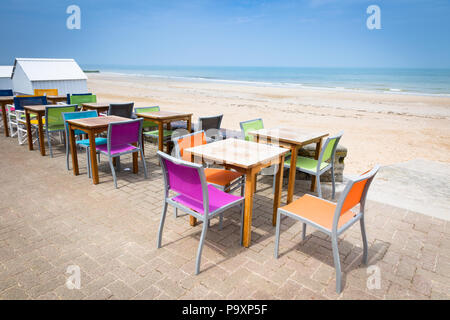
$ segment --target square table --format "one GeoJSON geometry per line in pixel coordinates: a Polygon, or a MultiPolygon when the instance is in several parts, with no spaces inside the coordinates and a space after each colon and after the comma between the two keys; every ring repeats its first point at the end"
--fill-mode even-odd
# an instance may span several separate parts
{"type": "MultiPolygon", "coordinates": [[[[312,143],[316,143],[315,158],[317,161],[319,156],[322,145],[322,138],[328,136],[328,133],[321,132],[315,133],[311,133],[300,130],[296,128],[292,128],[280,127],[282,128],[264,129],[250,131],[249,134],[255,137],[257,142],[262,142],[274,143],[291,150],[291,154],[289,178],[287,198],[287,203],[289,204],[293,201],[293,197],[295,182],[296,171],[296,167],[298,151],[301,147],[312,143]]],[[[315,191],[316,184],[316,180],[315,176],[312,176],[311,191],[315,191]]]]}
{"type": "Polygon", "coordinates": [[[45,150],[44,131],[42,118],[45,116],[45,111],[46,107],[51,106],[60,106],[58,105],[31,105],[29,106],[24,106],[25,113],[26,119],[27,134],[28,144],[29,150],[33,150],[33,145],[31,129],[31,114],[35,114],[37,116],[38,124],[38,130],[40,150],[42,156],[45,156],[45,150]]]}
{"type": "Polygon", "coordinates": [[[81,105],[84,111],[85,110],[96,110],[98,114],[106,112],[108,112],[110,103],[102,103],[96,102],[98,103],[82,103],[81,105]]]}
{"type": "MultiPolygon", "coordinates": [[[[131,119],[117,116],[104,116],[102,117],[97,117],[71,120],[67,120],[69,132],[70,148],[72,157],[73,171],[74,175],[78,175],[79,171],[76,145],[74,132],[78,129],[87,133],[90,145],[91,170],[92,174],[93,184],[98,184],[99,182],[95,140],[96,134],[107,131],[109,123],[124,121],[128,121],[131,119]]],[[[137,153],[133,152],[133,173],[138,173],[138,160],[137,153]]]]}
{"type": "Polygon", "coordinates": [[[6,110],[6,105],[9,104],[13,104],[14,102],[14,96],[0,96],[0,102],[2,114],[3,123],[4,127],[4,133],[6,137],[9,137],[9,130],[7,117],[6,110]]]}
{"type": "MultiPolygon", "coordinates": [[[[235,139],[226,139],[186,149],[185,152],[190,152],[194,161],[197,157],[203,161],[207,160],[222,164],[228,169],[232,169],[245,174],[245,202],[243,232],[243,246],[248,247],[251,242],[251,234],[252,212],[254,192],[254,186],[256,179],[256,174],[266,167],[276,164],[280,164],[276,177],[276,182],[273,207],[273,224],[276,220],[277,210],[280,205],[284,157],[290,150],[270,145],[235,139]]],[[[196,220],[191,216],[191,225],[195,224],[196,220]]]]}
{"type": "MultiPolygon", "coordinates": [[[[168,130],[170,130],[170,123],[176,121],[187,121],[187,131],[191,132],[192,113],[185,113],[166,111],[159,111],[155,112],[136,113],[137,116],[145,119],[150,120],[158,124],[158,149],[163,152],[164,132],[164,124],[168,124],[167,125],[168,130]]],[[[169,153],[169,146],[167,146],[167,153],[169,153]]]]}
{"type": "Polygon", "coordinates": [[[48,104],[57,104],[59,102],[63,102],[67,103],[67,95],[48,95],[46,96],[48,104]]]}

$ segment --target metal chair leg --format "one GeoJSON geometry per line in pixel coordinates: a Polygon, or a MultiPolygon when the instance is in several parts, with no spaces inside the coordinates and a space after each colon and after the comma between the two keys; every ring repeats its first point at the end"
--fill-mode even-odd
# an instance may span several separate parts
{"type": "Polygon", "coordinates": [[[157,243],[157,248],[161,248],[162,237],[162,233],[163,229],[168,205],[166,201],[164,199],[164,203],[163,206],[161,219],[159,227],[157,243]]]}
{"type": "Polygon", "coordinates": [[[243,229],[244,221],[245,203],[243,200],[241,204],[241,209],[240,228],[240,240],[241,246],[243,243],[243,229]]]}
{"type": "MultiPolygon", "coordinates": [[[[117,182],[116,175],[112,159],[112,157],[109,157],[109,162],[113,177],[115,188],[117,188],[117,182]]],[[[117,161],[116,163],[118,163],[117,161]]]]}
{"type": "Polygon", "coordinates": [[[44,130],[46,131],[46,135],[49,149],[50,157],[53,158],[52,147],[50,138],[50,134],[49,134],[48,130],[44,130]]]}
{"type": "Polygon", "coordinates": [[[69,161],[69,142],[67,140],[69,139],[66,139],[65,150],[66,148],[66,166],[67,170],[70,170],[69,161]]]}
{"type": "Polygon", "coordinates": [[[146,163],[145,160],[143,152],[142,147],[140,148],[141,160],[143,165],[144,171],[144,175],[146,179],[148,178],[147,171],[146,163]]]}
{"type": "Polygon", "coordinates": [[[317,175],[316,178],[317,184],[316,188],[317,186],[318,197],[321,198],[322,198],[321,184],[320,181],[320,175],[317,175]]]}
{"type": "Polygon", "coordinates": [[[223,226],[223,213],[220,213],[219,216],[219,230],[222,230],[223,226]]]}
{"type": "Polygon", "coordinates": [[[305,223],[303,223],[302,232],[302,240],[305,240],[306,236],[306,232],[307,224],[305,223]]]}
{"type": "Polygon", "coordinates": [[[331,166],[332,183],[332,199],[335,199],[335,180],[334,169],[334,165],[331,166]]]}
{"type": "Polygon", "coordinates": [[[177,207],[174,207],[174,217],[177,218],[178,216],[178,211],[177,207]]]}
{"type": "Polygon", "coordinates": [[[341,268],[339,255],[338,246],[337,235],[332,235],[332,248],[334,261],[336,273],[336,291],[338,294],[341,293],[342,289],[342,282],[341,284],[342,279],[341,268]]]}
{"type": "Polygon", "coordinates": [[[198,275],[200,271],[200,268],[201,256],[203,248],[204,242],[206,235],[208,227],[209,220],[208,218],[208,223],[203,223],[202,233],[201,236],[197,254],[196,261],[196,265],[195,274],[198,275]]]}
{"type": "Polygon", "coordinates": [[[279,211],[277,215],[276,227],[275,244],[274,256],[277,260],[278,259],[279,251],[279,241],[280,237],[281,219],[281,214],[279,211]]]}
{"type": "Polygon", "coordinates": [[[86,149],[87,165],[87,169],[88,177],[91,178],[91,169],[90,152],[90,147],[87,147],[86,149]]]}
{"type": "Polygon", "coordinates": [[[363,264],[367,265],[368,261],[368,246],[366,234],[364,218],[364,215],[363,215],[360,220],[360,224],[362,237],[363,247],[363,253],[362,260],[363,264]]]}

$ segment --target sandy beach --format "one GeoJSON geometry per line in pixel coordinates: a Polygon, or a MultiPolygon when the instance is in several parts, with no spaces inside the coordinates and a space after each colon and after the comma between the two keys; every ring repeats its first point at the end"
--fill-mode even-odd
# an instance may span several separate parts
{"type": "Polygon", "coordinates": [[[176,111],[180,110],[193,112],[195,123],[197,117],[224,113],[222,128],[238,130],[240,121],[256,118],[263,118],[265,127],[297,127],[309,132],[325,131],[331,134],[344,130],[344,135],[340,143],[349,149],[345,164],[345,174],[355,174],[365,170],[375,164],[388,165],[419,158],[450,163],[450,97],[428,96],[315,89],[264,86],[213,81],[187,81],[175,79],[144,77],[102,73],[89,75],[88,85],[90,92],[97,94],[99,102],[119,102],[134,101],[136,106],[160,105],[161,109],[176,111]]]}

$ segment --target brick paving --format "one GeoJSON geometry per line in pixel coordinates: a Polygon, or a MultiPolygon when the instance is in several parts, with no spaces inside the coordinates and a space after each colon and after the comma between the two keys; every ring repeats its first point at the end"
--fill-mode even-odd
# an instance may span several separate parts
{"type": "MultiPolygon", "coordinates": [[[[2,190],[0,198],[0,299],[450,299],[450,223],[445,221],[371,201],[367,205],[366,221],[369,245],[369,264],[380,268],[381,284],[379,289],[367,289],[368,269],[361,262],[362,246],[358,223],[341,236],[339,245],[345,282],[342,294],[335,294],[335,279],[330,240],[327,236],[309,227],[306,240],[301,242],[301,223],[288,219],[283,220],[280,250],[282,256],[277,260],[273,258],[275,228],[271,224],[272,194],[270,177],[260,177],[254,204],[252,239],[253,245],[246,250],[239,245],[239,212],[235,210],[225,214],[223,231],[218,230],[218,220],[213,220],[206,238],[200,275],[194,276],[195,256],[202,225],[190,227],[186,215],[175,219],[170,209],[163,236],[163,248],[156,250],[156,237],[162,207],[163,183],[160,169],[156,164],[155,146],[146,143],[146,159],[149,171],[149,179],[123,170],[118,175],[119,189],[115,190],[107,161],[100,163],[100,184],[94,186],[86,174],[84,153],[79,156],[81,174],[76,177],[66,169],[63,147],[55,148],[55,158],[41,157],[38,151],[29,152],[26,146],[19,146],[16,139],[0,137],[0,179],[2,190]],[[70,290],[65,284],[68,277],[67,268],[72,265],[80,266],[81,274],[81,288],[70,290]]],[[[301,196],[309,187],[309,182],[297,181],[296,197],[301,196]]],[[[122,160],[122,168],[131,168],[131,156],[122,160]]]]}

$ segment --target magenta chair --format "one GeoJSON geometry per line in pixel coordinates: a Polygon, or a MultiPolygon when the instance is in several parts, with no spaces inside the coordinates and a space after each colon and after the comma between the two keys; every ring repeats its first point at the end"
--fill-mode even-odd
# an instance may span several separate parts
{"type": "Polygon", "coordinates": [[[140,119],[110,123],[108,126],[107,141],[107,145],[100,145],[96,146],[97,151],[108,156],[111,169],[114,181],[115,188],[117,188],[117,179],[112,159],[115,158],[119,161],[121,155],[137,152],[140,152],[144,171],[145,178],[147,178],[147,170],[142,147],[142,130],[143,118],[140,119]],[[137,143],[137,146],[132,145],[137,143]]]}
{"type": "Polygon", "coordinates": [[[157,152],[163,172],[165,187],[164,201],[161,220],[158,233],[157,248],[161,248],[162,234],[167,208],[169,204],[185,212],[203,222],[202,232],[197,253],[195,274],[198,274],[200,270],[200,263],[202,250],[209,223],[209,220],[226,210],[235,206],[241,206],[241,244],[242,242],[242,231],[244,207],[244,198],[227,193],[207,184],[203,166],[201,164],[197,164],[172,157],[165,153],[159,151],[157,152]],[[174,197],[169,197],[169,190],[177,193],[174,197]]]}

